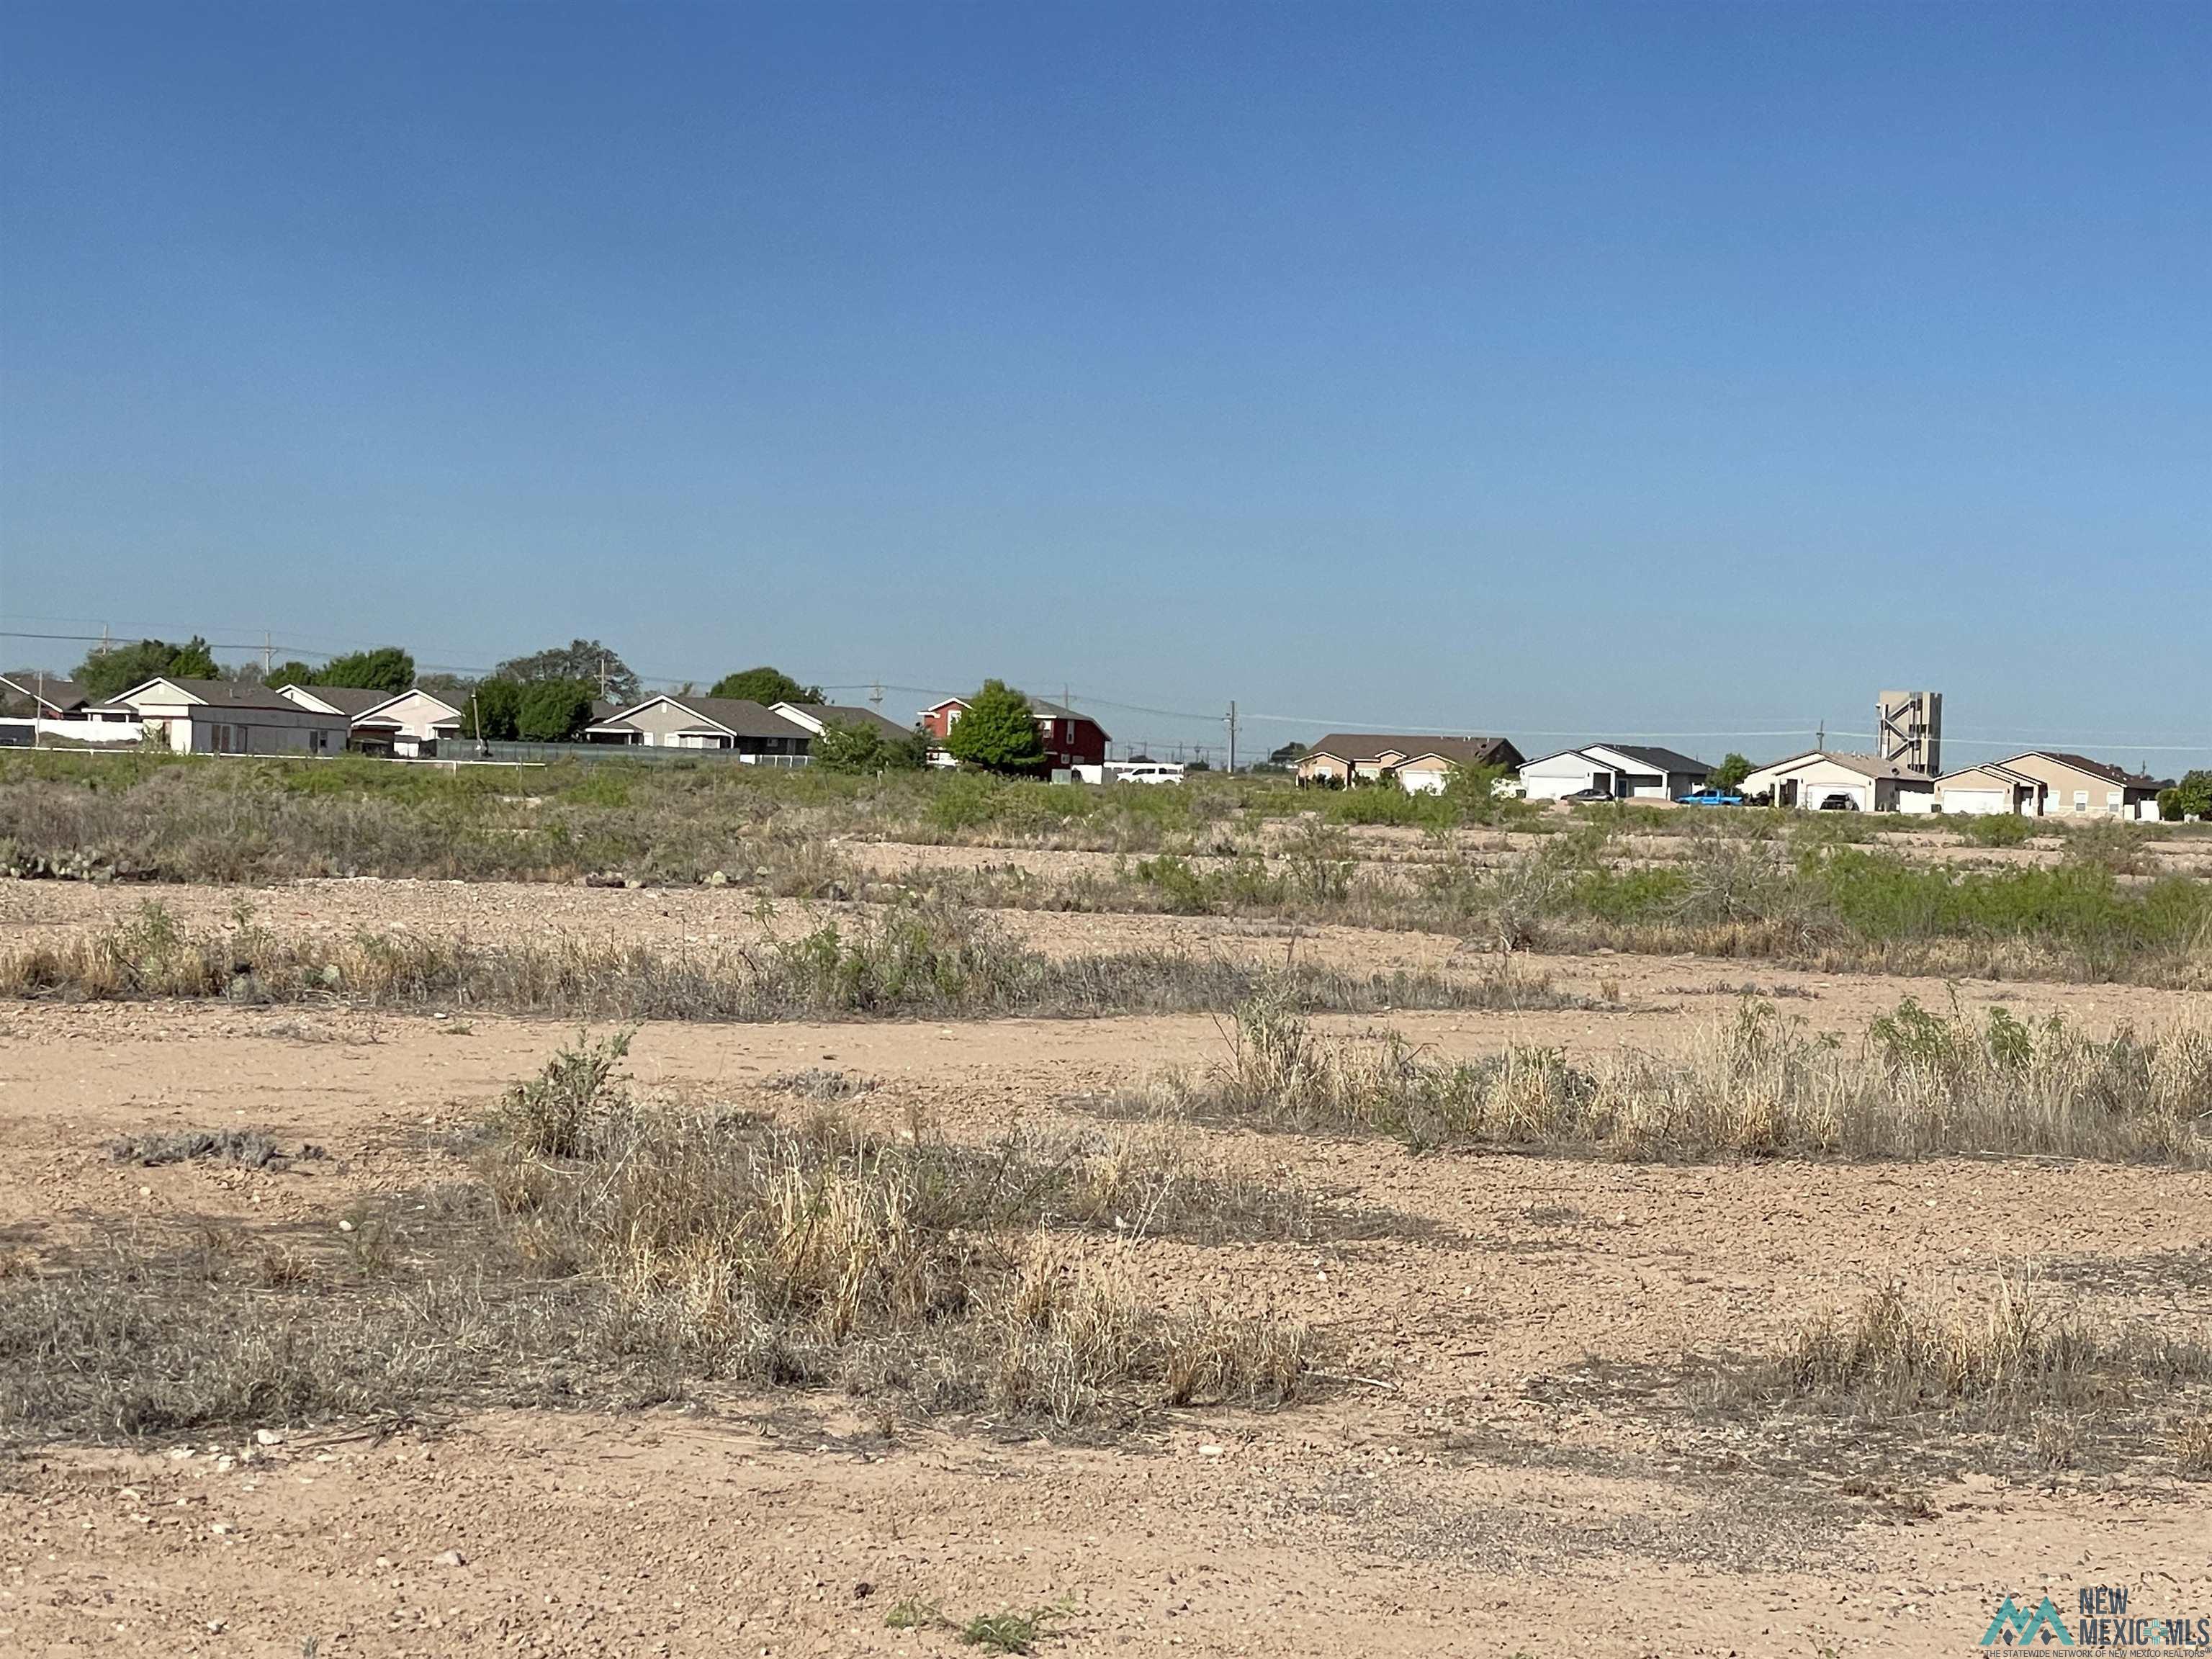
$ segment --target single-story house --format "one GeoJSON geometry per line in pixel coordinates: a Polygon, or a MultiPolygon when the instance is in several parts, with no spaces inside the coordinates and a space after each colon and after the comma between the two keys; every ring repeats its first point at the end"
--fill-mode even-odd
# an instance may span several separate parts
{"type": "Polygon", "coordinates": [[[1443,789],[1449,772],[1456,768],[1518,769],[1524,758],[1509,740],[1495,737],[1353,733],[1337,732],[1323,736],[1297,763],[1299,784],[1329,787],[1395,781],[1412,792],[1432,792],[1443,789]]]}
{"type": "Polygon", "coordinates": [[[1938,776],[1934,786],[1933,810],[1948,815],[2015,814],[2039,817],[2044,814],[2048,786],[2040,779],[1996,762],[1961,769],[1938,776]]]}
{"type": "Polygon", "coordinates": [[[27,747],[43,737],[56,737],[72,741],[97,744],[136,743],[143,731],[129,709],[93,703],[78,683],[67,678],[28,672],[0,676],[0,719],[9,722],[10,741],[27,747]]]}
{"type": "Polygon", "coordinates": [[[1747,798],[1766,798],[1775,805],[1818,811],[1833,805],[1864,811],[1926,811],[1932,805],[1934,781],[1872,755],[1814,750],[1755,769],[1746,778],[1741,788],[1747,798]]]}
{"type": "Polygon", "coordinates": [[[2045,786],[2043,811],[2048,816],[2107,816],[2132,820],[2154,820],[2158,817],[2157,794],[2172,783],[2075,754],[2057,751],[2028,751],[2007,758],[2002,764],[2011,771],[2035,780],[2045,786]]]}
{"type": "Polygon", "coordinates": [[[364,752],[417,758],[436,754],[440,741],[457,738],[463,724],[461,711],[419,687],[395,694],[379,689],[291,685],[281,688],[281,694],[304,707],[344,715],[349,724],[349,746],[364,752]]]}
{"type": "Polygon", "coordinates": [[[650,697],[585,729],[585,741],[636,746],[733,751],[746,763],[804,765],[813,733],[805,726],[752,700],[665,694],[650,697]]]}
{"type": "Polygon", "coordinates": [[[0,714],[12,717],[56,720],[82,717],[90,702],[76,681],[65,678],[29,673],[0,675],[0,714]]]}
{"type": "Polygon", "coordinates": [[[1703,786],[1711,772],[1707,763],[1665,748],[1601,743],[1562,751],[1525,763],[1517,769],[1526,799],[1554,800],[1588,790],[1600,790],[1619,799],[1675,800],[1703,786]]]}
{"type": "Polygon", "coordinates": [[[307,707],[264,686],[218,680],[158,677],[128,690],[99,709],[127,711],[124,717],[140,721],[147,738],[158,738],[178,753],[333,755],[345,747],[349,723],[343,714],[307,707]]]}
{"type": "Polygon", "coordinates": [[[911,738],[915,734],[912,727],[902,727],[870,707],[781,702],[769,706],[772,711],[818,737],[831,724],[873,731],[884,738],[911,738]]]}
{"type": "MultiPolygon", "coordinates": [[[[1054,769],[1103,766],[1109,735],[1095,719],[1065,705],[1032,696],[1027,699],[1039,730],[1048,764],[1054,769]]],[[[919,712],[918,725],[933,744],[931,763],[945,766],[954,763],[940,747],[960,716],[970,705],[971,699],[949,698],[919,712]]]]}

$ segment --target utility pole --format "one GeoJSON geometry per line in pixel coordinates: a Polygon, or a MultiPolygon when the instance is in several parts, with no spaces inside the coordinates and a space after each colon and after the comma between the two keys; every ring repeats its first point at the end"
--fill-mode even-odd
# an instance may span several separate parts
{"type": "Polygon", "coordinates": [[[609,700],[607,659],[603,652],[599,656],[598,677],[600,701],[605,702],[609,700]]]}
{"type": "Polygon", "coordinates": [[[1816,750],[1825,751],[1825,718],[1821,717],[1816,733],[1816,750]]]}
{"type": "Polygon", "coordinates": [[[270,635],[264,629],[264,642],[263,651],[262,673],[264,683],[271,669],[273,659],[272,643],[270,635]]]}
{"type": "Polygon", "coordinates": [[[1225,722],[1228,736],[1227,771],[1233,775],[1237,769],[1237,744],[1238,729],[1237,706],[1236,701],[1232,700],[1229,702],[1225,722]]]}
{"type": "Polygon", "coordinates": [[[104,657],[108,652],[110,647],[109,629],[107,623],[103,623],[101,637],[99,647],[99,654],[104,657]]]}
{"type": "Polygon", "coordinates": [[[884,688],[879,679],[873,684],[869,699],[872,707],[878,714],[884,697],[884,688]]]}

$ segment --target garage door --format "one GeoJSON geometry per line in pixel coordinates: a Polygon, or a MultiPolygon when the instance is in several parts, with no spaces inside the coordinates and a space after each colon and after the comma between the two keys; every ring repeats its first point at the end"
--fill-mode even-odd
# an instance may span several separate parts
{"type": "Polygon", "coordinates": [[[1817,810],[1828,809],[1828,802],[1848,799],[1857,811],[1870,811],[1870,804],[1867,797],[1869,786],[1842,784],[1814,784],[1807,786],[1802,798],[1806,805],[1817,810]]]}
{"type": "Polygon", "coordinates": [[[1953,790],[1944,792],[1941,799],[1945,812],[1955,814],[1979,814],[2001,813],[2008,810],[2005,791],[1953,790]]]}

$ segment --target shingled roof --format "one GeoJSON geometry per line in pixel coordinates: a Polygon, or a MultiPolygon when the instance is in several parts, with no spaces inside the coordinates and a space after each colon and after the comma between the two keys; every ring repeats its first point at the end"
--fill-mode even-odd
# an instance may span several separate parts
{"type": "Polygon", "coordinates": [[[1492,737],[1425,734],[1334,733],[1326,735],[1311,746],[1307,755],[1325,755],[1346,763],[1371,762],[1391,751],[1410,757],[1432,754],[1465,767],[1505,765],[1511,748],[1506,739],[1492,737]]]}

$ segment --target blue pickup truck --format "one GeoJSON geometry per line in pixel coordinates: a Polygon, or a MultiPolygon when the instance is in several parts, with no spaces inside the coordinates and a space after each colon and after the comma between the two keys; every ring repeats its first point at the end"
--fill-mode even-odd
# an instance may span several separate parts
{"type": "Polygon", "coordinates": [[[1687,805],[1712,806],[1740,806],[1745,804],[1745,797],[1739,791],[1708,787],[1680,797],[1680,804],[1687,805]]]}

